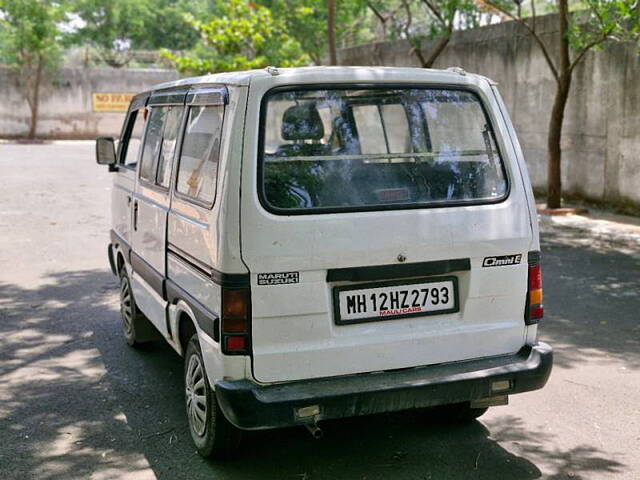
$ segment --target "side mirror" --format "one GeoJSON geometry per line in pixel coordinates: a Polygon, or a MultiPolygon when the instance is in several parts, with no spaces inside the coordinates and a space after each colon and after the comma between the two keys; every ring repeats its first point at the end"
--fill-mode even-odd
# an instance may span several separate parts
{"type": "Polygon", "coordinates": [[[99,165],[108,165],[110,171],[117,171],[116,162],[116,156],[115,143],[113,138],[107,137],[101,137],[96,140],[96,160],[99,165]]]}

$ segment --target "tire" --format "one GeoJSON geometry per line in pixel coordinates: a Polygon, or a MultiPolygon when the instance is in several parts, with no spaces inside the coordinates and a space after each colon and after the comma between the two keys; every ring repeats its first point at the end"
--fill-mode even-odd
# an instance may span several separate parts
{"type": "Polygon", "coordinates": [[[189,342],[186,351],[184,364],[185,398],[186,410],[190,433],[199,455],[206,458],[216,458],[221,459],[231,457],[236,453],[242,438],[242,431],[234,426],[229,422],[220,408],[215,395],[208,382],[197,334],[193,334],[189,342]]]}
{"type": "Polygon", "coordinates": [[[157,338],[158,334],[147,318],[140,311],[137,306],[133,293],[130,280],[124,268],[120,273],[120,311],[122,323],[123,334],[128,345],[134,348],[138,348],[142,345],[157,338]]]}
{"type": "Polygon", "coordinates": [[[468,423],[473,421],[487,412],[488,408],[472,408],[468,402],[460,403],[436,407],[435,412],[437,420],[447,423],[468,423]]]}

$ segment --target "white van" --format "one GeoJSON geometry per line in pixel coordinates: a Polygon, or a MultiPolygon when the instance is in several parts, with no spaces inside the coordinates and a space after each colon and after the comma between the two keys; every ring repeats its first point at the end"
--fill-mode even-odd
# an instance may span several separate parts
{"type": "Polygon", "coordinates": [[[97,160],[115,172],[112,202],[113,226],[108,252],[112,270],[120,279],[121,310],[125,336],[131,346],[162,336],[185,360],[186,406],[192,438],[202,456],[229,454],[238,446],[241,431],[305,424],[317,436],[319,420],[439,406],[457,420],[477,418],[491,405],[505,404],[508,395],[543,388],[552,368],[552,348],[537,341],[537,325],[543,313],[537,216],[524,158],[504,104],[494,84],[487,78],[462,71],[401,68],[330,68],[270,69],[204,76],[159,85],[133,98],[116,151],[114,139],[98,139],[97,160]]]}

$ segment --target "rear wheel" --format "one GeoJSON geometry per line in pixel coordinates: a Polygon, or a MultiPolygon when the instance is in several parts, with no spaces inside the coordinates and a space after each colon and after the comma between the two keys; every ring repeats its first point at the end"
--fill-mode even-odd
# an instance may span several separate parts
{"type": "Polygon", "coordinates": [[[225,458],[236,452],[242,437],[242,431],[233,426],[226,418],[220,408],[214,393],[209,384],[206,373],[197,334],[194,334],[188,344],[185,357],[185,367],[184,371],[186,408],[190,433],[199,454],[204,457],[225,458]]]}

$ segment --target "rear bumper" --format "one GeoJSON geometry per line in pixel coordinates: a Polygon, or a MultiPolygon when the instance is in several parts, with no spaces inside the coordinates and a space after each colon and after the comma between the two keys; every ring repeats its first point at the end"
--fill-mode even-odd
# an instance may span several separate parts
{"type": "Polygon", "coordinates": [[[216,382],[215,389],[217,399],[226,417],[236,426],[243,429],[252,430],[298,425],[324,419],[340,418],[466,402],[496,395],[513,394],[540,389],[546,384],[552,368],[553,356],[551,347],[543,342],[532,346],[525,346],[516,354],[497,357],[377,373],[364,374],[270,385],[258,385],[248,380],[216,382]],[[297,408],[319,405],[319,414],[314,417],[296,418],[297,408]],[[509,380],[509,390],[493,392],[491,388],[493,381],[509,380]]]}

